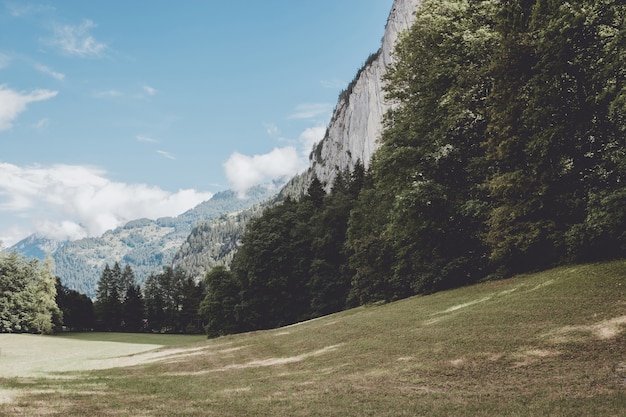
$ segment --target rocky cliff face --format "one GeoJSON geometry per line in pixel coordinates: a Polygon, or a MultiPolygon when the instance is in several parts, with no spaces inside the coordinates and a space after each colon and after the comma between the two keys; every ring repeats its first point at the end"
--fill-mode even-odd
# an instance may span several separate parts
{"type": "Polygon", "coordinates": [[[310,159],[310,168],[304,175],[310,178],[314,173],[329,190],[337,172],[352,168],[359,159],[367,168],[373,152],[378,148],[378,140],[382,131],[382,119],[391,104],[384,99],[382,78],[388,65],[392,62],[392,54],[395,43],[400,33],[410,27],[414,20],[414,15],[421,4],[421,0],[395,0],[388,21],[380,50],[369,58],[350,85],[341,95],[324,138],[313,150],[310,159]]]}

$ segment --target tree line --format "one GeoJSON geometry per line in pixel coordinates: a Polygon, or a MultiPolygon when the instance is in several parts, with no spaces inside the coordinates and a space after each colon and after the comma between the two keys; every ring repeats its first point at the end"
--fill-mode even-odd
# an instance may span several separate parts
{"type": "Polygon", "coordinates": [[[198,310],[203,294],[203,282],[197,283],[182,271],[166,267],[162,272],[151,274],[144,284],[143,290],[137,283],[131,267],[127,265],[122,269],[117,261],[113,266],[105,265],[98,283],[94,305],[95,315],[95,329],[104,331],[182,333],[203,333],[202,321],[198,314],[198,310]]]}
{"type": "Polygon", "coordinates": [[[206,277],[207,294],[201,306],[210,336],[283,325],[361,304],[398,299],[567,263],[622,257],[626,254],[626,52],[626,4],[613,0],[563,2],[552,0],[425,0],[411,29],[401,36],[394,53],[396,59],[385,76],[387,98],[396,104],[386,115],[380,145],[366,173],[359,164],[353,173],[344,173],[326,196],[315,178],[302,201],[286,200],[250,223],[230,268],[214,268],[206,277]]]}

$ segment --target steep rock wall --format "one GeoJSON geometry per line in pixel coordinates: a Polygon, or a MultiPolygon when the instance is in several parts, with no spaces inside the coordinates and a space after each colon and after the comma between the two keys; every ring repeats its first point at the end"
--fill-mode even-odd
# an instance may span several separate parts
{"type": "Polygon", "coordinates": [[[400,33],[410,27],[414,20],[414,16],[421,4],[421,0],[395,0],[388,19],[381,47],[378,52],[370,57],[351,84],[340,97],[323,140],[313,148],[310,158],[310,168],[304,175],[310,179],[314,173],[325,184],[327,191],[331,187],[336,174],[346,169],[351,169],[359,159],[367,168],[372,155],[377,148],[382,128],[383,116],[390,107],[390,103],[385,100],[382,79],[387,67],[392,61],[393,48],[400,33]]]}

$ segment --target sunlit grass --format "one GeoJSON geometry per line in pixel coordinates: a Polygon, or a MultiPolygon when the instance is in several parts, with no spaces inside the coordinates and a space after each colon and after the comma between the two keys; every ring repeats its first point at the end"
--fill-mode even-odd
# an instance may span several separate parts
{"type": "Polygon", "coordinates": [[[114,342],[168,346],[192,343],[206,340],[206,335],[191,335],[169,334],[147,333],[126,333],[104,332],[86,332],[82,333],[62,333],[55,336],[63,338],[87,341],[97,341],[114,342]]]}
{"type": "Polygon", "coordinates": [[[5,401],[0,398],[0,415],[45,415],[206,416],[626,416],[626,261],[605,264],[565,267],[538,274],[497,281],[381,306],[364,307],[281,329],[232,336],[191,344],[173,346],[154,361],[137,366],[63,375],[63,379],[16,378],[0,380],[8,388],[5,401]]]}

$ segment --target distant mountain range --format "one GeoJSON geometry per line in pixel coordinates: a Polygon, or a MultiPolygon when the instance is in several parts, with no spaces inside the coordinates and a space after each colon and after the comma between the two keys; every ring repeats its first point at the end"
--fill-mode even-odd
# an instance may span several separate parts
{"type": "MultiPolygon", "coordinates": [[[[130,265],[139,283],[143,283],[150,273],[157,273],[167,266],[171,266],[174,258],[189,236],[195,225],[202,223],[206,229],[205,222],[239,212],[271,198],[276,194],[277,187],[258,186],[248,191],[245,199],[239,198],[235,192],[230,190],[217,193],[211,199],[176,217],[167,217],[154,220],[146,219],[133,220],[118,228],[105,232],[102,236],[62,242],[32,235],[7,249],[14,250],[28,257],[43,259],[49,253],[55,262],[55,272],[65,286],[94,298],[98,280],[106,263],[111,266],[116,262],[130,265]]],[[[198,275],[204,274],[198,266],[194,271],[198,275]]],[[[184,255],[178,255],[179,262],[184,261],[184,255]]]]}

